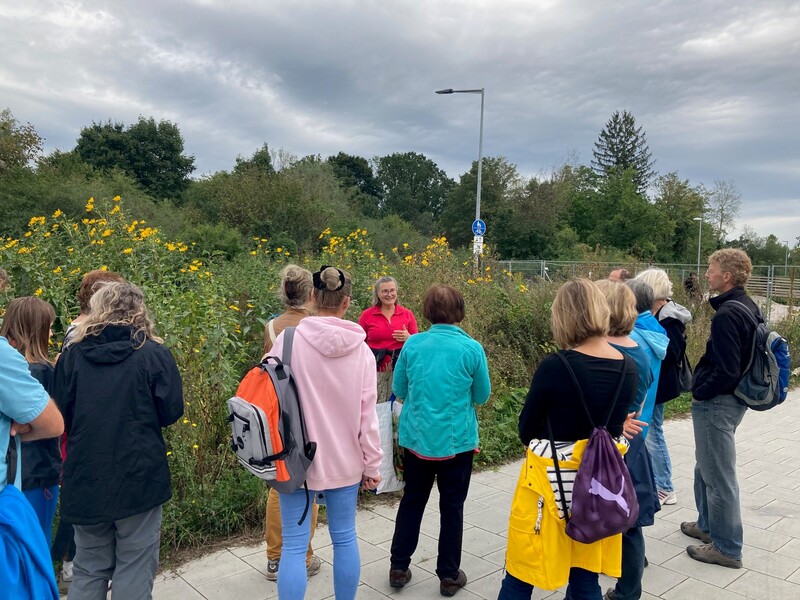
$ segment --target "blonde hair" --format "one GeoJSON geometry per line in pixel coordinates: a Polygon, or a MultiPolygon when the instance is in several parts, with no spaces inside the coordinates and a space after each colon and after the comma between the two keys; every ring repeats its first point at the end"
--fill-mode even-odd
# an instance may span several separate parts
{"type": "Polygon", "coordinates": [[[317,273],[319,277],[320,285],[315,284],[315,303],[317,310],[338,310],[346,298],[351,296],[352,286],[352,280],[350,274],[335,267],[328,266],[317,273]]]}
{"type": "Polygon", "coordinates": [[[591,280],[584,278],[578,278],[567,282],[560,287],[553,302],[551,309],[551,325],[554,338],[557,344],[564,349],[574,348],[586,340],[593,337],[605,337],[609,330],[609,307],[603,295],[599,289],[591,280]]]}
{"type": "MultiPolygon", "coordinates": [[[[393,277],[389,276],[384,276],[377,279],[374,285],[373,292],[373,306],[381,306],[382,303],[380,298],[379,289],[382,284],[387,283],[394,283],[396,292],[399,292],[399,288],[396,281],[393,277]]],[[[396,300],[395,304],[400,305],[399,300],[396,300]]]]}
{"type": "Polygon", "coordinates": [[[52,364],[49,355],[49,348],[50,330],[56,316],[54,308],[47,302],[34,296],[27,296],[13,299],[9,302],[0,331],[0,335],[6,337],[16,350],[22,354],[28,363],[41,363],[52,364]]]}
{"type": "Polygon", "coordinates": [[[643,271],[636,276],[637,279],[651,286],[653,290],[654,300],[668,300],[671,298],[673,291],[672,283],[665,271],[659,268],[652,267],[643,271]]]}
{"type": "Polygon", "coordinates": [[[751,260],[745,252],[739,249],[727,248],[713,252],[709,258],[709,263],[716,262],[719,266],[722,272],[729,272],[731,275],[731,284],[736,287],[742,287],[746,285],[752,273],[752,264],[751,260]]]}
{"type": "Polygon", "coordinates": [[[143,294],[139,288],[130,282],[111,282],[98,284],[89,303],[90,310],[87,316],[76,325],[70,344],[76,344],[91,335],[99,335],[108,325],[128,326],[132,328],[131,339],[135,349],[141,348],[148,339],[158,343],[163,343],[162,339],[156,335],[153,322],[144,303],[143,294]]]}
{"type": "Polygon", "coordinates": [[[281,300],[287,307],[300,308],[304,306],[310,299],[313,286],[311,272],[297,265],[291,264],[283,268],[280,273],[281,281],[279,295],[281,300]]]}
{"type": "Polygon", "coordinates": [[[609,320],[609,336],[623,336],[628,335],[633,331],[638,314],[636,308],[636,299],[629,286],[622,282],[607,280],[600,280],[594,283],[604,296],[607,302],[610,313],[609,320]]]}

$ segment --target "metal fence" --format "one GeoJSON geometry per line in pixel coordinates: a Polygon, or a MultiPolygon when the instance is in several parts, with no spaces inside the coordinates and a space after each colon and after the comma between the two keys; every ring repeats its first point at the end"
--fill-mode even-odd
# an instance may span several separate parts
{"type": "MultiPolygon", "coordinates": [[[[514,273],[522,273],[526,278],[550,281],[562,281],[575,277],[587,277],[591,279],[605,278],[613,268],[625,268],[635,274],[651,266],[663,269],[667,272],[674,283],[679,284],[692,273],[697,272],[697,264],[608,263],[603,262],[565,261],[527,260],[507,260],[498,262],[500,267],[514,273]]],[[[763,297],[766,314],[772,315],[773,303],[786,307],[785,314],[790,314],[795,306],[800,286],[800,268],[795,266],[775,265],[753,265],[753,273],[746,288],[751,295],[763,297]]],[[[701,264],[701,271],[698,275],[703,289],[705,285],[703,274],[706,265],[701,264]]]]}

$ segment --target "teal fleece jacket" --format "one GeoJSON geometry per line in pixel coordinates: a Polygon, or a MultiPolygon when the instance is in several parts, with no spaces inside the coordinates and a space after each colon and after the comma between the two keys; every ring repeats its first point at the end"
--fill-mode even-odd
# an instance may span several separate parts
{"type": "Polygon", "coordinates": [[[483,347],[456,325],[435,324],[426,332],[413,335],[406,341],[395,368],[392,390],[404,403],[399,423],[399,445],[425,457],[441,458],[476,449],[479,443],[477,418],[475,407],[488,401],[491,389],[487,361],[483,347]]]}

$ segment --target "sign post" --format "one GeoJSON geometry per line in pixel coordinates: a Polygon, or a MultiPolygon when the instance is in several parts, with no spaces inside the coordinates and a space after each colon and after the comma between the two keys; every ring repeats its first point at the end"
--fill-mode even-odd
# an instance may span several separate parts
{"type": "Polygon", "coordinates": [[[473,240],[473,251],[475,267],[477,269],[479,265],[479,259],[483,251],[483,247],[484,235],[486,231],[486,225],[484,221],[480,219],[476,219],[472,224],[473,240]]]}

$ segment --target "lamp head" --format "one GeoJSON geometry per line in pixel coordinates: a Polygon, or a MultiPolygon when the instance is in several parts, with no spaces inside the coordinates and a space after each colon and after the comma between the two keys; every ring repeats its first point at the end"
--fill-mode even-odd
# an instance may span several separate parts
{"type": "Polygon", "coordinates": [[[454,93],[454,90],[451,88],[447,88],[449,89],[444,89],[435,91],[436,94],[450,94],[454,93]]]}
{"type": "Polygon", "coordinates": [[[695,217],[694,216],[693,221],[701,221],[704,219],[701,217],[695,217]]]}

